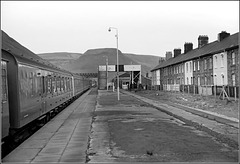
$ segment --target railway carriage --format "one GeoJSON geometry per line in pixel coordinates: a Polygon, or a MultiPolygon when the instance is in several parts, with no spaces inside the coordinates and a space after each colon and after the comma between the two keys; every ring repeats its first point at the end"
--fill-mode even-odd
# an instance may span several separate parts
{"type": "Polygon", "coordinates": [[[36,120],[42,120],[47,121],[63,106],[86,90],[90,87],[88,80],[64,70],[60,69],[39,57],[21,45],[2,31],[2,59],[1,63],[2,69],[2,131],[2,138],[13,135],[19,132],[27,125],[36,120]]]}

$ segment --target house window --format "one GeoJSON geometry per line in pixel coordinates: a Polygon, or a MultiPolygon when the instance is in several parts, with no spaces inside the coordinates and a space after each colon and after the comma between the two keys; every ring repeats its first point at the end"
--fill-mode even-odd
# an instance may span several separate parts
{"type": "Polygon", "coordinates": [[[210,85],[213,85],[213,75],[211,75],[210,78],[210,85]]]}
{"type": "Polygon", "coordinates": [[[235,65],[235,52],[233,52],[232,55],[232,65],[235,65]]]}
{"type": "Polygon", "coordinates": [[[200,76],[198,76],[197,81],[197,82],[200,87],[200,76]]]}
{"type": "Polygon", "coordinates": [[[236,85],[235,78],[235,74],[233,72],[232,77],[232,85],[235,86],[236,85]]]}
{"type": "Polygon", "coordinates": [[[222,85],[224,85],[224,75],[222,73],[222,85]]]}
{"type": "Polygon", "coordinates": [[[217,56],[215,56],[215,68],[217,68],[217,63],[218,65],[217,60],[217,56]]]}
{"type": "Polygon", "coordinates": [[[205,85],[209,84],[207,82],[207,76],[205,76],[205,80],[203,81],[205,81],[205,85]]]}
{"type": "Polygon", "coordinates": [[[200,61],[198,59],[197,63],[197,67],[199,71],[200,69],[200,61]]]}
{"type": "Polygon", "coordinates": [[[189,69],[191,73],[192,69],[192,62],[190,62],[190,69],[189,69]]]}
{"type": "Polygon", "coordinates": [[[196,69],[195,63],[196,63],[194,60],[193,65],[193,71],[197,70],[196,69]]]}
{"type": "Polygon", "coordinates": [[[186,72],[188,72],[188,63],[186,63],[186,72]]]}
{"type": "Polygon", "coordinates": [[[212,58],[209,58],[209,69],[212,69],[212,58]]]}
{"type": "Polygon", "coordinates": [[[207,67],[207,59],[205,59],[204,62],[204,68],[206,71],[207,67]]]}
{"type": "Polygon", "coordinates": [[[224,67],[224,56],[225,55],[221,54],[221,67],[224,67]]]}
{"type": "Polygon", "coordinates": [[[191,86],[193,83],[193,77],[191,77],[191,86]]]}
{"type": "Polygon", "coordinates": [[[187,86],[189,84],[189,80],[187,76],[187,86]]]}

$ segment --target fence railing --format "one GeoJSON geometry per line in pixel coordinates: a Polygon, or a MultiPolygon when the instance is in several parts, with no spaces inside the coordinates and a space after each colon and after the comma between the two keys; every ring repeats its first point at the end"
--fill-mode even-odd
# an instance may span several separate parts
{"type": "Polygon", "coordinates": [[[163,85],[158,85],[152,86],[153,91],[154,90],[171,91],[177,91],[192,94],[206,95],[210,95],[219,96],[224,88],[225,92],[227,93],[228,97],[232,97],[236,99],[239,98],[239,86],[220,86],[206,85],[202,86],[194,85],[189,85],[171,84],[165,84],[163,85]]]}

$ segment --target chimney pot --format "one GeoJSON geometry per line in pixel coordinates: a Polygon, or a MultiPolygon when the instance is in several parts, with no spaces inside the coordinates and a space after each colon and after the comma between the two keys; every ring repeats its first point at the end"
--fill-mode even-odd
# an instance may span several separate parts
{"type": "Polygon", "coordinates": [[[166,52],[166,60],[170,60],[168,59],[172,58],[172,53],[173,52],[170,51],[166,52]]]}
{"type": "Polygon", "coordinates": [[[174,48],[174,58],[181,54],[181,49],[180,48],[176,48],[175,50],[174,48]]]}
{"type": "Polygon", "coordinates": [[[193,43],[187,42],[185,42],[184,47],[184,53],[186,53],[192,50],[193,48],[193,43]]]}
{"type": "Polygon", "coordinates": [[[198,48],[200,48],[207,44],[208,44],[208,39],[209,39],[207,35],[199,35],[198,40],[198,48]]]}
{"type": "Polygon", "coordinates": [[[219,42],[226,38],[226,37],[230,36],[230,33],[225,32],[227,31],[222,31],[222,32],[218,34],[218,40],[219,42]]]}

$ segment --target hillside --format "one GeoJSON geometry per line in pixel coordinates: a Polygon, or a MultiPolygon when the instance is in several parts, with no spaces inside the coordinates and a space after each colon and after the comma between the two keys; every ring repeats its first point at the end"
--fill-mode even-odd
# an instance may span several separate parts
{"type": "Polygon", "coordinates": [[[38,54],[38,56],[40,56],[42,58],[47,60],[53,64],[61,68],[65,68],[66,66],[67,65],[73,61],[79,58],[82,54],[80,53],[76,53],[60,52],[56,52],[52,53],[46,53],[38,54]]]}
{"type": "MultiPolygon", "coordinates": [[[[108,57],[108,64],[111,65],[116,65],[117,61],[116,53],[116,49],[114,48],[102,48],[100,49],[93,49],[87,50],[84,54],[74,53],[68,53],[64,52],[60,53],[51,53],[39,54],[39,56],[64,69],[77,73],[81,72],[82,73],[97,73],[98,69],[98,65],[105,65],[106,63],[106,57],[108,57]]],[[[157,65],[160,57],[155,56],[151,55],[138,55],[127,53],[123,53],[119,50],[118,52],[119,56],[119,64],[122,65],[138,64],[142,65],[142,74],[144,75],[157,65]]]]}
{"type": "Polygon", "coordinates": [[[162,57],[161,57],[150,55],[141,55],[128,53],[124,53],[124,55],[139,63],[140,65],[144,65],[152,69],[153,68],[157,65],[158,65],[159,61],[160,57],[161,58],[165,59],[162,57]]]}
{"type": "MultiPolygon", "coordinates": [[[[87,51],[81,56],[70,64],[65,68],[73,72],[82,72],[87,73],[91,72],[96,73],[98,70],[98,65],[105,65],[106,63],[106,56],[108,59],[108,64],[111,65],[116,65],[117,61],[116,62],[117,59],[116,54],[117,56],[116,49],[112,48],[107,48],[105,49],[91,49],[87,51]]],[[[118,51],[119,59],[119,65],[124,64],[129,64],[134,63],[132,64],[137,64],[135,61],[123,55],[121,51],[118,51]]]]}

